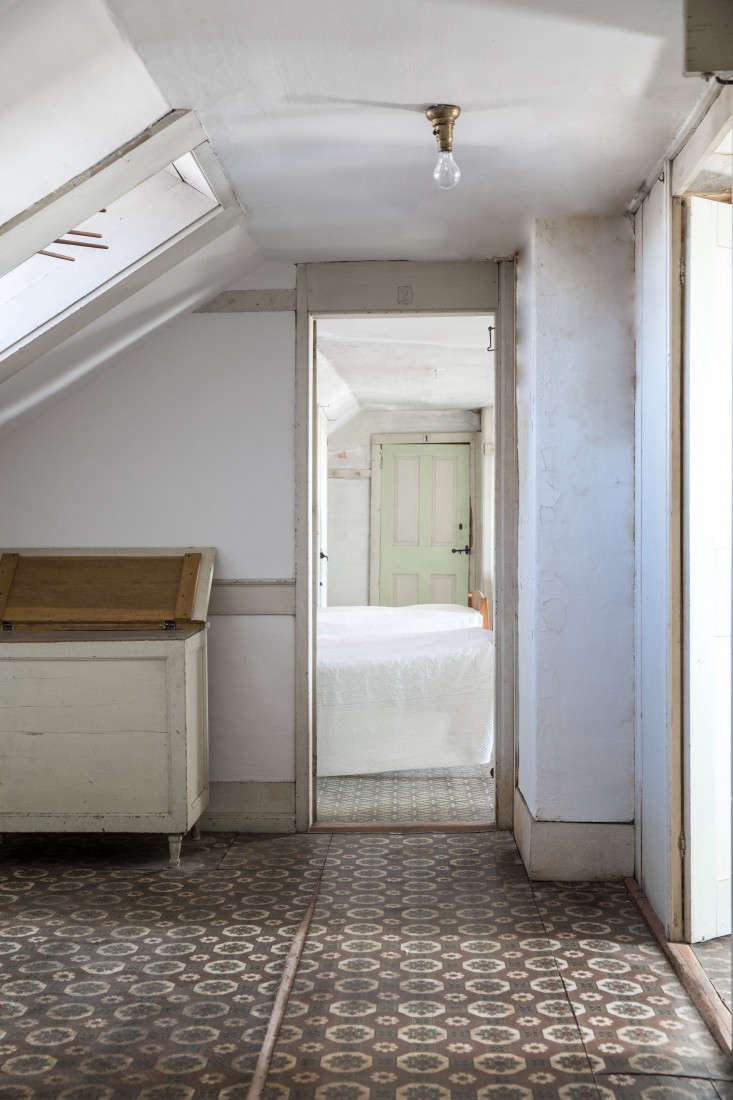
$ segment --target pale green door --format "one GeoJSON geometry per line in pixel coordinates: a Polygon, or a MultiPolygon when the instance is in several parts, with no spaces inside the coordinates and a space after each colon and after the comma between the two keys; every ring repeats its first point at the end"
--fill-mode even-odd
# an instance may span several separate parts
{"type": "Polygon", "coordinates": [[[379,598],[380,605],[401,606],[422,603],[465,603],[468,593],[470,525],[470,444],[416,444],[382,444],[382,471],[379,598]]]}

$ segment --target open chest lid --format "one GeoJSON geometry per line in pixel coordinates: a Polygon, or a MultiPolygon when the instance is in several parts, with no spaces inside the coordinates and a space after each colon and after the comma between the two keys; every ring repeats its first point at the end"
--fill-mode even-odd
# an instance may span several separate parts
{"type": "Polygon", "coordinates": [[[3,630],[30,629],[174,630],[179,627],[205,626],[213,574],[215,548],[143,549],[94,549],[65,550],[31,549],[0,551],[0,620],[3,630]]]}

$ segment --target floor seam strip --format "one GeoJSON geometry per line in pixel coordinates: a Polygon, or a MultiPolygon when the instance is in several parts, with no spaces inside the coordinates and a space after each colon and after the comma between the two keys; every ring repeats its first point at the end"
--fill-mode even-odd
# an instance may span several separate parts
{"type": "MultiPolygon", "coordinates": [[[[560,981],[573,1018],[587,1063],[588,1069],[599,1098],[601,1097],[601,1086],[597,1080],[590,1054],[583,1036],[582,1028],[559,964],[558,958],[553,951],[552,957],[556,967],[558,977],[560,981]]],[[[552,938],[549,932],[537,899],[531,879],[528,879],[532,899],[544,933],[548,940],[552,938]]]]}
{"type": "Polygon", "coordinates": [[[327,864],[333,837],[330,836],[309,905],[294,936],[284,964],[281,980],[270,1015],[266,1031],[247,1094],[246,1100],[259,1100],[263,1093],[280,1030],[301,959],[311,922],[319,896],[321,885],[327,864]]]}

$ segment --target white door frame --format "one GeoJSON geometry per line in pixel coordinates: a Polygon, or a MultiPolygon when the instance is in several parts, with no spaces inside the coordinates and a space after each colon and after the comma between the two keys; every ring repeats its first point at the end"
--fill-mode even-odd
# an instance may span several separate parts
{"type": "Polygon", "coordinates": [[[684,287],[685,231],[683,202],[705,157],[717,147],[733,123],[733,87],[724,87],[718,94],[690,138],[666,167],[669,213],[669,236],[668,241],[670,310],[669,339],[670,402],[669,431],[669,533],[671,550],[669,566],[668,692],[669,800],[668,808],[669,852],[666,928],[668,938],[673,941],[690,941],[690,812],[689,797],[690,727],[687,711],[686,669],[688,649],[687,626],[687,592],[683,577],[685,536],[688,526],[687,501],[683,493],[684,431],[683,375],[685,368],[684,339],[684,287]]]}
{"type": "Polygon", "coordinates": [[[516,650],[518,473],[516,418],[515,309],[515,265],[513,260],[456,262],[333,262],[296,265],[296,395],[295,430],[296,509],[295,526],[295,737],[296,830],[308,831],[315,817],[315,651],[314,610],[317,605],[317,531],[318,493],[314,471],[317,407],[315,362],[315,320],[330,316],[361,316],[365,314],[495,314],[497,331],[495,419],[496,447],[495,478],[495,538],[496,680],[495,707],[497,799],[497,827],[512,829],[515,779],[515,709],[516,650]]]}
{"type": "Polygon", "coordinates": [[[469,573],[468,586],[470,592],[477,582],[476,569],[477,561],[481,560],[482,543],[481,536],[484,517],[481,512],[480,472],[477,467],[479,432],[413,432],[373,434],[371,438],[370,546],[369,569],[369,602],[373,605],[380,603],[379,583],[381,560],[381,522],[382,476],[380,453],[383,444],[443,444],[460,443],[469,445],[469,498],[471,513],[474,518],[474,545],[469,556],[469,573]]]}

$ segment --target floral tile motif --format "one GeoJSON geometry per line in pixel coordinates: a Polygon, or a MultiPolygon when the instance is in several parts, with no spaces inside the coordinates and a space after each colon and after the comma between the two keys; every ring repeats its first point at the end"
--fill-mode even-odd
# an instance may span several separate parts
{"type": "Polygon", "coordinates": [[[318,781],[318,816],[320,821],[355,824],[374,823],[415,823],[438,824],[452,823],[493,824],[495,820],[495,784],[488,765],[389,772],[371,775],[320,777],[318,781]]]}
{"type": "Polygon", "coordinates": [[[305,1100],[579,1100],[718,1096],[711,1077],[726,1078],[728,1067],[668,965],[622,884],[529,884],[509,835],[498,832],[478,834],[334,836],[299,976],[304,981],[292,996],[268,1081],[279,1096],[305,1100]]]}
{"type": "Polygon", "coordinates": [[[264,1100],[638,1100],[733,1100],[733,1077],[621,884],[529,884],[509,833],[332,835],[259,838],[210,835],[185,845],[181,872],[160,866],[167,853],[156,838],[10,837],[0,851],[0,1100],[245,1100],[293,936],[317,887],[319,897],[265,1087],[264,1100]]]}
{"type": "Polygon", "coordinates": [[[708,1031],[622,883],[548,884],[534,884],[533,890],[565,987],[579,1022],[589,1030],[585,1045],[589,1055],[601,1057],[605,1072],[624,1071],[664,1075],[684,1075],[692,1078],[729,1077],[729,1064],[708,1031]]]}
{"type": "Polygon", "coordinates": [[[732,982],[732,955],[731,936],[729,935],[697,943],[692,945],[694,951],[721,999],[730,1011],[733,1005],[732,982]]]}
{"type": "Polygon", "coordinates": [[[327,851],[328,836],[256,840],[209,835],[199,842],[184,842],[181,871],[151,869],[160,858],[160,838],[35,837],[7,837],[0,852],[0,1100],[185,1100],[214,1097],[230,1100],[245,1094],[293,935],[309,903],[327,851]]]}

